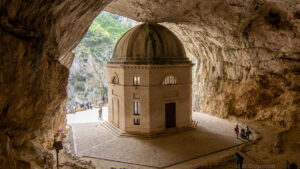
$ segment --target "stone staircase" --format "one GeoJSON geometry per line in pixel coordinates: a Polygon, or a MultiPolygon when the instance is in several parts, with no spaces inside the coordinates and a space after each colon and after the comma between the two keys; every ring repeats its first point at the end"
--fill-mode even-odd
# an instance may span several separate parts
{"type": "Polygon", "coordinates": [[[198,128],[200,125],[200,121],[197,121],[193,120],[192,123],[192,128],[198,128]]]}
{"type": "Polygon", "coordinates": [[[110,123],[106,121],[102,122],[101,125],[111,133],[116,136],[127,136],[126,132],[123,131],[116,127],[110,123]]]}
{"type": "Polygon", "coordinates": [[[145,135],[138,134],[128,133],[124,131],[121,130],[110,123],[106,121],[105,121],[100,124],[111,133],[116,136],[119,137],[132,137],[149,138],[153,138],[162,136],[166,136],[168,135],[180,133],[186,131],[188,131],[194,129],[194,127],[190,127],[176,128],[171,128],[164,131],[160,133],[150,134],[149,135],[143,134],[145,135]]]}

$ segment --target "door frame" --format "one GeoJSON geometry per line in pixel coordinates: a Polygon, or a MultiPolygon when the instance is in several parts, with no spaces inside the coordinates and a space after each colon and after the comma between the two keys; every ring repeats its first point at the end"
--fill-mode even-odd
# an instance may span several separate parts
{"type": "Polygon", "coordinates": [[[165,110],[165,127],[166,129],[171,128],[177,127],[176,126],[176,118],[177,120],[176,115],[177,115],[176,112],[176,107],[177,103],[175,101],[173,102],[167,102],[164,104],[165,110]],[[173,121],[171,123],[169,127],[167,124],[168,122],[167,120],[168,116],[167,115],[167,111],[166,107],[167,109],[167,104],[174,104],[174,112],[170,114],[172,115],[173,113],[173,118],[169,119],[173,121]]]}

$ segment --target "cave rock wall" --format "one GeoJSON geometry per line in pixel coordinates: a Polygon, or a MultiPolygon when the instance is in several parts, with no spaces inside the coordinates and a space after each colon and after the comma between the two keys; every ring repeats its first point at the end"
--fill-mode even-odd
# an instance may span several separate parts
{"type": "Polygon", "coordinates": [[[44,157],[49,160],[50,165],[53,158],[48,151],[52,146],[54,133],[58,130],[65,127],[65,113],[64,109],[66,101],[66,91],[68,76],[68,69],[72,62],[74,55],[70,52],[78,43],[84,35],[89,26],[94,19],[109,1],[94,0],[88,1],[75,0],[57,1],[36,1],[0,0],[0,7],[0,92],[0,168],[10,169],[35,168],[43,168],[44,164],[44,157]]]}
{"type": "Polygon", "coordinates": [[[43,156],[53,160],[47,149],[53,141],[53,133],[64,126],[65,113],[64,109],[68,72],[74,56],[71,51],[79,42],[93,20],[105,6],[107,11],[131,18],[141,22],[162,22],[179,36],[183,42],[188,54],[197,61],[195,66],[194,105],[194,110],[217,115],[225,118],[231,115],[241,117],[267,121],[283,127],[288,127],[294,124],[299,111],[300,70],[299,66],[300,44],[300,5],[299,0],[184,0],[169,1],[165,0],[116,0],[109,4],[111,0],[92,0],[86,1],[80,0],[48,1],[2,0],[0,4],[0,130],[0,168],[43,168],[43,156]]]}
{"type": "Polygon", "coordinates": [[[282,127],[288,128],[300,121],[299,116],[300,110],[299,106],[300,102],[299,90],[300,84],[300,16],[300,1],[286,0],[279,1],[271,0],[219,0],[215,1],[205,0],[192,1],[186,0],[171,1],[155,0],[117,0],[108,5],[105,10],[145,22],[161,22],[175,33],[182,41],[189,56],[196,61],[195,68],[194,98],[193,110],[213,114],[225,118],[232,116],[266,121],[282,127]]]}

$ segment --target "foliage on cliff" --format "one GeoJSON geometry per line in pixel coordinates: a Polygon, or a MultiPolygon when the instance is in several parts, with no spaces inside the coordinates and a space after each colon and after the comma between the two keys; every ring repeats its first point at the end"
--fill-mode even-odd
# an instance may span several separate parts
{"type": "MultiPolygon", "coordinates": [[[[96,17],[94,21],[90,26],[87,32],[84,37],[78,45],[74,50],[75,58],[72,65],[70,69],[68,91],[68,102],[67,107],[84,103],[89,102],[94,102],[102,100],[102,95],[106,96],[107,87],[105,78],[104,73],[104,66],[107,62],[111,56],[115,43],[130,27],[134,24],[130,24],[122,22],[124,17],[116,15],[106,12],[102,12],[96,17]]],[[[130,20],[126,19],[127,22],[131,22],[135,23],[135,21],[130,20]]]]}

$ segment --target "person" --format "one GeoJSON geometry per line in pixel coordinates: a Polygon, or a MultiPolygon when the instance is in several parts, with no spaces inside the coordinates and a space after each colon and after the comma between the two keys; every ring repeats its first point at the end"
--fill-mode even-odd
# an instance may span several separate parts
{"type": "Polygon", "coordinates": [[[106,101],[106,99],[103,95],[102,102],[103,106],[104,105],[106,101]]]}
{"type": "Polygon", "coordinates": [[[236,157],[237,163],[236,168],[239,169],[239,168],[242,169],[243,162],[243,158],[240,154],[236,152],[236,157]]]}
{"type": "Polygon", "coordinates": [[[77,112],[76,111],[76,107],[74,103],[73,108],[73,113],[77,112]]]}
{"type": "Polygon", "coordinates": [[[99,113],[99,120],[102,120],[102,106],[100,106],[99,113]]]}
{"type": "Polygon", "coordinates": [[[83,102],[83,104],[81,104],[81,108],[85,108],[83,109],[86,110],[86,106],[83,102]]]}
{"type": "Polygon", "coordinates": [[[237,123],[236,126],[234,130],[236,135],[237,135],[237,140],[238,138],[239,132],[239,128],[237,123]]]}
{"type": "Polygon", "coordinates": [[[293,162],[290,166],[290,169],[298,169],[297,165],[294,163],[293,162]]]}
{"type": "Polygon", "coordinates": [[[246,138],[245,129],[242,128],[241,131],[240,137],[242,138],[246,138]]]}
{"type": "Polygon", "coordinates": [[[249,138],[252,133],[249,128],[248,125],[246,131],[246,137],[248,141],[249,139],[249,138]]]}

